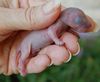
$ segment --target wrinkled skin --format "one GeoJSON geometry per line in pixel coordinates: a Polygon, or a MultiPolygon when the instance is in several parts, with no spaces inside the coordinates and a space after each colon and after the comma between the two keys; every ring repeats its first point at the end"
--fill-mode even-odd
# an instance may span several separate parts
{"type": "MultiPolygon", "coordinates": [[[[23,26],[23,24],[21,25],[18,24],[22,21],[23,21],[23,20],[19,21],[20,17],[19,19],[18,17],[20,16],[15,15],[17,16],[13,16],[16,17],[16,22],[18,19],[19,22],[17,22],[17,28],[16,26],[15,28],[16,24],[14,25],[12,25],[13,23],[7,25],[10,25],[8,28],[5,24],[9,22],[4,22],[5,28],[5,29],[0,27],[0,57],[0,73],[2,73],[6,75],[17,74],[19,73],[18,66],[17,68],[16,64],[19,58],[20,57],[16,57],[17,53],[16,55],[17,46],[18,47],[20,43],[23,39],[29,32],[23,31],[17,31],[18,29],[20,30],[24,29],[26,30],[30,30],[30,27],[26,26],[28,27],[23,26]],[[10,27],[11,25],[15,27],[12,27],[14,28],[10,27]]],[[[26,68],[28,73],[38,73],[42,71],[47,68],[49,64],[53,63],[55,65],[59,65],[63,63],[63,62],[68,60],[70,55],[69,54],[68,50],[64,47],[63,46],[61,47],[54,45],[50,45],[52,46],[49,46],[41,50],[36,57],[27,59],[27,63],[25,64],[27,64],[26,68]],[[59,51],[60,52],[55,52],[55,51],[59,51]],[[41,62],[38,61],[41,60],[41,62]]],[[[76,37],[73,35],[69,33],[66,33],[67,37],[63,36],[62,35],[62,40],[63,38],[65,42],[66,40],[66,44],[72,54],[75,54],[78,50],[79,47],[77,41],[77,37],[76,37]],[[72,46],[68,44],[72,44],[74,46],[72,46]],[[70,38],[69,39],[69,40],[66,39],[70,38]]],[[[17,4],[17,0],[8,0],[8,2],[5,2],[1,0],[0,1],[2,8],[4,7],[11,8],[15,10],[15,8],[19,8],[19,4],[17,4]],[[9,3],[9,7],[8,5],[9,3]]],[[[46,18],[50,17],[49,18],[49,19],[56,20],[56,17],[57,19],[59,12],[60,14],[60,9],[59,7],[55,9],[52,13],[55,11],[57,11],[53,14],[52,15],[54,16],[50,16],[50,13],[49,16],[45,17],[46,18]]],[[[33,27],[33,29],[39,30],[38,29],[44,28],[43,25],[40,24],[39,21],[37,21],[39,26],[41,27],[37,28],[33,27]]],[[[25,8],[29,5],[27,4],[23,4],[23,8],[25,8]]],[[[12,20],[8,20],[12,22],[14,20],[10,19],[12,20]]],[[[35,11],[34,9],[34,12],[38,12],[40,11],[35,11]]],[[[42,3],[42,1],[40,1],[42,0],[38,1],[42,3]]],[[[2,21],[5,21],[5,20],[2,19],[2,21]]],[[[44,22],[45,23],[44,25],[48,23],[46,22],[47,23],[44,22]]],[[[33,0],[32,0],[33,2],[35,1],[33,0]]],[[[12,10],[12,12],[11,15],[13,12],[12,10]]],[[[23,0],[25,1],[27,0],[23,0]]],[[[31,4],[30,6],[32,6],[31,4]]]]}
{"type": "MultiPolygon", "coordinates": [[[[91,23],[87,18],[85,14],[84,15],[83,11],[77,8],[74,8],[70,7],[72,8],[67,8],[63,11],[62,11],[61,15],[57,20],[55,23],[48,27],[50,28],[46,29],[45,29],[37,31],[33,31],[25,37],[23,41],[21,43],[19,47],[17,52],[20,57],[19,58],[19,62],[18,67],[21,74],[21,75],[25,76],[27,73],[26,69],[25,68],[25,62],[27,58],[28,58],[30,53],[32,52],[32,56],[33,58],[35,53],[39,51],[46,46],[47,46],[54,42],[56,45],[60,46],[64,45],[64,42],[59,39],[59,36],[66,31],[68,31],[68,29],[72,29],[78,32],[80,32],[84,33],[88,32],[87,30],[91,28],[92,24],[91,23]]],[[[91,31],[90,29],[89,33],[91,31]]]]}
{"type": "MultiPolygon", "coordinates": [[[[12,19],[10,20],[9,21],[10,24],[8,24],[8,22],[3,19],[2,18],[2,22],[0,26],[0,73],[2,73],[6,75],[14,74],[18,74],[19,72],[17,65],[16,67],[16,62],[18,65],[18,61],[19,57],[16,57],[16,50],[19,45],[23,39],[29,32],[23,31],[17,31],[20,30],[29,30],[33,28],[31,26],[24,21],[26,23],[20,22],[24,20],[24,19],[20,21],[21,20],[17,19],[19,17],[24,17],[22,13],[21,16],[19,16],[16,12],[16,15],[15,12],[17,11],[9,11],[5,9],[3,9],[4,7],[13,9],[21,7],[24,8],[19,11],[23,11],[23,9],[28,7],[28,6],[32,7],[32,6],[43,5],[41,4],[46,3],[45,1],[42,3],[43,0],[39,0],[37,4],[33,5],[31,3],[36,3],[34,2],[37,0],[27,0],[29,1],[30,1],[30,5],[26,3],[24,4],[21,2],[22,0],[20,0],[20,3],[22,5],[19,5],[17,1],[19,1],[19,0],[7,0],[9,2],[5,2],[6,0],[0,0],[0,5],[2,8],[0,10],[2,13],[0,11],[0,16],[4,17],[1,15],[5,14],[4,12],[14,13],[16,18],[14,19],[16,19],[16,23],[13,24],[12,21],[13,21],[12,19]],[[1,27],[3,26],[4,28],[1,27]],[[6,25],[7,24],[9,25],[6,25]]],[[[51,45],[46,47],[40,51],[36,57],[27,59],[26,66],[27,72],[30,73],[38,73],[42,71],[47,68],[50,63],[53,63],[55,65],[59,65],[68,60],[70,55],[69,52],[70,50],[71,54],[76,54],[79,49],[78,38],[70,33],[66,33],[60,38],[65,42],[65,46],[61,46],[61,47],[55,45],[51,45]],[[41,62],[38,61],[42,60],[41,61],[41,62]],[[57,51],[59,52],[54,52],[57,51]]],[[[60,12],[60,9],[58,8],[55,9],[56,12],[52,14],[53,16],[50,15],[44,18],[52,18],[53,21],[49,21],[50,23],[54,22],[58,16],[60,12]]],[[[49,25],[49,24],[45,26],[45,20],[42,26],[38,20],[37,28],[33,27],[34,30],[42,29],[43,28],[49,25]]],[[[10,19],[11,18],[10,16],[6,19],[10,19]]],[[[34,10],[34,12],[40,12],[35,10],[34,10]]],[[[23,0],[25,2],[27,2],[28,1],[26,0],[23,0]]]]}

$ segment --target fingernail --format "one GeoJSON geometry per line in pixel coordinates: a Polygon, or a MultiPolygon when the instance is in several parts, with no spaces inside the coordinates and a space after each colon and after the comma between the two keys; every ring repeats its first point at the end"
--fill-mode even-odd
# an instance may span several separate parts
{"type": "Polygon", "coordinates": [[[47,66],[49,67],[53,65],[53,62],[52,62],[47,66]]]}
{"type": "Polygon", "coordinates": [[[78,51],[74,54],[72,55],[74,56],[78,55],[80,52],[80,47],[79,43],[77,43],[78,49],[78,51]]]}
{"type": "Polygon", "coordinates": [[[71,60],[72,56],[71,52],[68,50],[69,55],[69,59],[68,57],[67,61],[63,62],[66,63],[67,63],[71,60]]]}
{"type": "Polygon", "coordinates": [[[60,7],[61,3],[61,0],[49,0],[51,1],[47,1],[49,2],[47,3],[43,6],[43,10],[45,14],[47,14],[51,13],[55,10],[60,7]]]}

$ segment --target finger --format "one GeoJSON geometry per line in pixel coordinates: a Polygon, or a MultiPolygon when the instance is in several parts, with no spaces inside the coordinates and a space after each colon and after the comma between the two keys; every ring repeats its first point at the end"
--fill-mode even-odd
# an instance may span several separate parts
{"type": "Polygon", "coordinates": [[[39,73],[46,69],[48,66],[50,62],[50,60],[47,55],[37,55],[37,56],[31,59],[27,65],[27,72],[30,73],[39,73]]]}
{"type": "Polygon", "coordinates": [[[66,34],[65,32],[61,38],[65,43],[66,48],[74,55],[77,55],[80,51],[80,47],[78,42],[78,38],[74,35],[70,33],[66,32],[66,34]]]}
{"type": "Polygon", "coordinates": [[[24,8],[29,7],[35,6],[39,6],[47,2],[47,0],[19,0],[20,4],[20,7],[24,8]]]}
{"type": "Polygon", "coordinates": [[[57,0],[50,0],[49,2],[41,6],[29,8],[27,9],[12,9],[4,8],[0,8],[0,29],[2,32],[8,30],[6,31],[10,31],[13,30],[11,31],[20,30],[36,30],[48,27],[50,25],[57,19],[60,13],[60,2],[57,0]]]}
{"type": "Polygon", "coordinates": [[[48,1],[46,0],[10,0],[6,1],[6,0],[3,2],[5,3],[4,5],[2,0],[0,2],[1,4],[0,5],[3,5],[3,7],[12,8],[12,9],[16,8],[14,9],[19,8],[25,8],[39,6],[44,4],[48,1]]]}
{"type": "Polygon", "coordinates": [[[66,49],[66,48],[62,46],[63,47],[60,46],[53,45],[49,46],[40,51],[39,54],[43,55],[47,55],[50,59],[52,61],[48,64],[51,65],[49,64],[59,65],[65,62],[70,60],[71,59],[71,55],[70,54],[66,49]]]}

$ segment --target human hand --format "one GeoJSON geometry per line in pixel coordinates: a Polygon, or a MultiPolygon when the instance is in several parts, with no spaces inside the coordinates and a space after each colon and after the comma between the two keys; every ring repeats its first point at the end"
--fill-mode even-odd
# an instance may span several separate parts
{"type": "MultiPolygon", "coordinates": [[[[48,46],[43,49],[40,49],[42,50],[38,53],[37,54],[37,55],[33,57],[31,53],[30,52],[30,57],[27,58],[25,64],[26,68],[26,72],[29,73],[37,73],[41,72],[46,69],[49,65],[51,66],[52,64],[57,65],[64,64],[62,63],[67,63],[69,60],[70,62],[70,60],[73,54],[74,56],[77,55],[79,53],[80,49],[78,42],[78,38],[74,35],[70,33],[66,33],[68,32],[64,33],[62,37],[61,36],[61,40],[65,43],[65,46],[61,46],[53,45],[48,46]]],[[[19,56],[18,54],[14,54],[14,55],[15,56],[11,56],[13,55],[12,53],[10,56],[10,68],[8,69],[13,69],[11,68],[12,66],[15,68],[13,68],[16,72],[16,69],[19,73],[20,71],[18,66],[19,60],[19,56]],[[17,56],[17,60],[16,60],[16,56],[17,56]],[[14,62],[15,60],[17,61],[15,62],[14,62]],[[17,67],[16,65],[17,62],[17,67]]],[[[19,43],[23,41],[20,41],[20,39],[23,34],[21,32],[20,36],[21,34],[20,38],[18,35],[16,39],[16,40],[20,42],[15,42],[14,45],[13,49],[15,49],[16,49],[19,43]]],[[[15,51],[13,53],[17,51],[15,50],[15,51]]]]}
{"type": "MultiPolygon", "coordinates": [[[[12,65],[10,64],[9,64],[9,60],[13,60],[13,55],[11,59],[9,59],[9,57],[16,48],[13,48],[13,50],[12,50],[12,46],[14,46],[14,42],[18,43],[18,40],[14,40],[16,39],[16,36],[20,36],[19,31],[24,30],[37,30],[45,28],[52,24],[58,17],[60,13],[61,9],[60,4],[59,2],[55,2],[58,0],[53,0],[48,2],[45,0],[44,2],[42,1],[41,0],[36,3],[35,0],[28,0],[30,3],[30,4],[26,3],[28,1],[26,0],[7,0],[7,2],[3,0],[0,0],[0,7],[1,5],[0,10],[0,61],[1,59],[0,64],[1,67],[0,68],[1,72],[0,73],[2,73],[6,74],[8,72],[7,70],[9,69],[9,65],[12,65]],[[31,2],[33,3],[34,1],[35,5],[32,5],[31,6],[31,2]],[[5,60],[7,61],[4,61],[5,60]]],[[[24,37],[25,32],[22,36],[24,37]]],[[[14,52],[13,54],[15,54],[14,52]]]]}
{"type": "Polygon", "coordinates": [[[37,30],[45,28],[52,24],[58,17],[60,13],[61,9],[60,8],[60,3],[56,0],[48,1],[48,2],[45,0],[44,1],[44,2],[40,0],[41,1],[29,0],[10,0],[4,1],[6,0],[0,0],[0,7],[1,5],[0,10],[0,41],[2,41],[8,37],[14,32],[15,34],[15,31],[24,30],[37,30]],[[36,3],[32,5],[31,3],[36,3]],[[40,7],[39,5],[40,3],[40,7]]]}
{"type": "MultiPolygon", "coordinates": [[[[60,13],[60,7],[59,3],[53,3],[51,2],[56,0],[53,0],[46,4],[47,5],[44,9],[46,8],[47,10],[45,11],[49,11],[48,8],[49,6],[51,11],[51,12],[44,15],[45,14],[40,12],[42,12],[41,9],[43,6],[36,7],[40,4],[42,5],[47,2],[43,1],[45,2],[43,4],[41,0],[40,1],[40,3],[37,3],[37,5],[33,5],[21,4],[23,2],[20,2],[20,6],[17,2],[18,0],[12,0],[11,2],[3,2],[5,3],[4,5],[0,4],[2,6],[1,9],[2,12],[0,12],[2,14],[0,15],[2,20],[0,20],[1,21],[0,32],[0,52],[0,73],[6,74],[7,75],[11,75],[9,74],[15,73],[15,74],[19,73],[18,69],[16,65],[18,58],[18,56],[16,59],[16,50],[21,41],[27,34],[27,32],[19,32],[19,30],[36,30],[44,28],[48,26],[56,20],[60,13]],[[30,22],[30,18],[28,18],[27,17],[30,17],[30,15],[28,12],[28,8],[27,10],[25,9],[29,7],[30,5],[30,7],[35,6],[32,11],[34,11],[31,16],[32,17],[30,22]],[[6,5],[6,3],[10,4],[8,5],[6,5]],[[52,10],[51,7],[54,7],[52,10]],[[27,14],[24,12],[27,11],[27,14]],[[55,4],[52,6],[50,5],[55,4]],[[8,19],[13,18],[10,20],[8,19]],[[9,8],[4,8],[7,7],[9,8]],[[44,19],[45,17],[45,21],[44,19]],[[16,34],[15,32],[16,30],[16,34]],[[37,17],[38,16],[40,17],[37,17]],[[8,37],[10,38],[7,38],[8,37]]],[[[77,37],[73,35],[70,33],[66,33],[62,36],[62,40],[65,42],[66,46],[61,47],[54,45],[49,46],[41,50],[36,57],[32,58],[27,60],[27,66],[26,66],[28,73],[38,73],[42,71],[47,68],[49,64],[53,63],[55,65],[59,65],[66,61],[67,61],[71,58],[71,54],[76,54],[79,50],[79,45],[77,41],[77,37]],[[38,61],[42,60],[41,61],[41,62],[38,61]],[[59,52],[54,52],[57,51],[59,52]]],[[[20,1],[28,1],[26,0],[19,0],[20,1]]],[[[0,2],[2,3],[3,1],[1,0],[0,2]]],[[[31,1],[33,0],[28,0],[31,1]]]]}

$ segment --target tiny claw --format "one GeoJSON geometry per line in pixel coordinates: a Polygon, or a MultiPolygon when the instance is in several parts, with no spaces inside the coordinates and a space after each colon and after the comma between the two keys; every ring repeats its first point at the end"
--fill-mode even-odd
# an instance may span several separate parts
{"type": "Polygon", "coordinates": [[[22,76],[26,76],[27,73],[25,69],[24,69],[20,71],[20,73],[22,76]]]}
{"type": "Polygon", "coordinates": [[[27,72],[26,73],[26,69],[21,66],[18,66],[20,74],[22,75],[20,76],[26,76],[27,72]]]}
{"type": "Polygon", "coordinates": [[[24,61],[21,59],[19,59],[19,63],[18,68],[21,75],[24,76],[27,74],[26,70],[24,65],[25,65],[24,61]]]}

